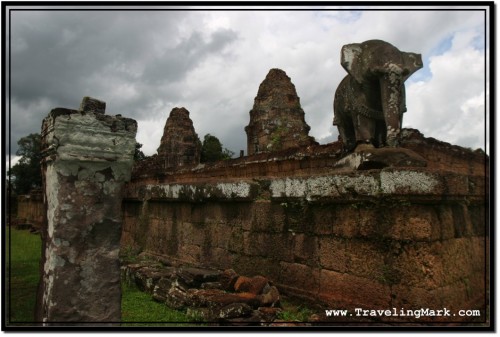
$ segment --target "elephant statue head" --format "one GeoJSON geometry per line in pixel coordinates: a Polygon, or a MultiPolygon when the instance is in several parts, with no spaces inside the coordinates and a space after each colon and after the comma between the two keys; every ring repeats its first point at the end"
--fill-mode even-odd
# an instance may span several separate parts
{"type": "Polygon", "coordinates": [[[402,113],[406,111],[404,82],[416,71],[423,67],[422,59],[420,54],[404,52],[399,50],[389,43],[381,40],[371,40],[361,43],[356,43],[344,45],[341,51],[341,65],[348,73],[337,89],[334,102],[334,123],[338,128],[345,145],[351,151],[358,143],[371,143],[376,146],[397,146],[402,122],[402,113]]]}

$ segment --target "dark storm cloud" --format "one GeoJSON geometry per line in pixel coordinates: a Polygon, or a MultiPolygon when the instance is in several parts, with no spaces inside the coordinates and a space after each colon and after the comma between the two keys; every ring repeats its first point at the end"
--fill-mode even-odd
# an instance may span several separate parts
{"type": "Polygon", "coordinates": [[[176,106],[186,107],[201,139],[207,132],[216,135],[226,147],[237,153],[246,147],[245,127],[249,121],[249,113],[261,82],[271,68],[282,68],[295,85],[313,136],[322,143],[337,139],[338,133],[332,125],[333,114],[332,105],[334,90],[346,73],[338,61],[341,45],[376,38],[393,43],[402,50],[422,53],[426,67],[407,82],[407,104],[409,111],[404,121],[405,126],[418,128],[427,136],[474,148],[484,145],[481,127],[484,123],[484,51],[490,47],[477,43],[484,40],[484,15],[476,11],[362,11],[355,9],[349,11],[333,9],[326,11],[218,11],[214,10],[166,11],[80,11],[11,11],[12,101],[12,143],[31,132],[39,132],[42,120],[53,107],[77,108],[83,96],[92,96],[106,101],[108,114],[119,114],[136,119],[139,125],[137,138],[148,156],[156,152],[169,111],[176,106]]]}
{"type": "Polygon", "coordinates": [[[171,83],[182,80],[186,74],[192,70],[209,55],[221,52],[225,47],[236,39],[236,32],[229,30],[219,30],[212,34],[209,41],[205,41],[201,32],[197,31],[193,32],[187,39],[183,40],[178,44],[168,49],[160,55],[155,56],[154,60],[148,63],[145,69],[143,79],[147,84],[161,84],[167,81],[171,83]]]}
{"type": "MultiPolygon", "coordinates": [[[[31,132],[39,132],[41,122],[51,108],[57,106],[77,108],[82,97],[88,95],[101,98],[107,102],[113,113],[124,113],[133,118],[138,118],[162,90],[181,80],[210,54],[218,53],[237,37],[232,30],[218,30],[206,38],[198,30],[183,39],[179,30],[189,16],[189,12],[150,11],[140,12],[124,11],[13,11],[11,17],[11,86],[12,120],[11,137],[14,141],[31,132]],[[136,92],[137,96],[126,94],[131,91],[136,92]]],[[[175,89],[162,93],[162,99],[175,100],[175,89]]],[[[16,151],[17,146],[13,146],[12,153],[16,151]]]]}

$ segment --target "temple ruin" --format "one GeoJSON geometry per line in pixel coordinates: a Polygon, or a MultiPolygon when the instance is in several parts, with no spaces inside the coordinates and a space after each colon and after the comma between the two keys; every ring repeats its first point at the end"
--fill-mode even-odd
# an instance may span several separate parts
{"type": "Polygon", "coordinates": [[[181,108],[175,108],[171,111],[164,128],[164,132],[159,147],[157,151],[158,155],[158,159],[161,163],[161,167],[166,170],[179,168],[185,166],[200,164],[201,144],[194,128],[193,123],[189,116],[189,111],[183,107],[181,108]]]}
{"type": "MultiPolygon", "coordinates": [[[[81,106],[96,106],[95,111],[54,109],[44,122],[47,216],[43,310],[43,320],[119,320],[119,308],[111,304],[119,295],[118,239],[122,250],[134,251],[155,264],[123,266],[125,274],[139,279],[156,300],[183,307],[178,300],[180,278],[186,282],[234,280],[229,288],[235,290],[235,275],[245,275],[262,285],[253,295],[246,291],[228,296],[242,302],[230,308],[241,310],[255,322],[264,322],[271,309],[257,310],[255,300],[276,303],[277,292],[323,305],[328,308],[356,309],[421,308],[478,309],[486,316],[489,261],[489,226],[487,194],[489,187],[488,157],[481,151],[475,151],[426,137],[415,129],[402,129],[398,134],[398,148],[372,148],[347,154],[341,141],[319,146],[310,135],[294,85],[284,71],[272,68],[258,91],[246,131],[248,139],[248,156],[199,166],[199,141],[186,108],[174,108],[167,121],[157,154],[135,164],[130,178],[131,159],[136,123],[128,118],[104,116],[95,100],[81,106]],[[185,266],[174,271],[171,266],[185,266]],[[78,288],[66,288],[69,283],[78,288]]],[[[184,296],[209,296],[226,299],[222,288],[197,290],[184,285],[184,296]]],[[[429,317],[417,321],[431,323],[467,322],[468,317],[429,317]]],[[[409,318],[391,317],[380,322],[409,323],[409,318]]],[[[205,313],[208,303],[201,301],[197,309],[205,313]]],[[[29,221],[28,207],[19,207],[25,218],[29,221]]]]}
{"type": "Polygon", "coordinates": [[[308,135],[310,129],[305,120],[305,114],[301,107],[299,98],[297,95],[295,87],[288,76],[283,70],[274,68],[270,70],[263,82],[261,83],[250,114],[250,122],[245,128],[247,135],[247,150],[248,156],[262,152],[268,152],[317,144],[312,136],[308,135]]]}

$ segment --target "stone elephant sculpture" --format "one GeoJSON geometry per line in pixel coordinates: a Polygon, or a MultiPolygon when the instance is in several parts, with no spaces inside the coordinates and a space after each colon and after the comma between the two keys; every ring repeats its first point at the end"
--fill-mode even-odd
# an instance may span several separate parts
{"type": "Polygon", "coordinates": [[[402,123],[402,113],[406,111],[404,82],[416,71],[423,67],[422,59],[420,54],[403,52],[387,42],[380,40],[370,40],[366,42],[343,45],[341,52],[341,65],[349,73],[340,83],[335,93],[334,100],[334,119],[333,124],[337,126],[346,151],[353,151],[358,144],[367,143],[377,147],[387,146],[392,147],[398,146],[398,141],[402,123]]]}

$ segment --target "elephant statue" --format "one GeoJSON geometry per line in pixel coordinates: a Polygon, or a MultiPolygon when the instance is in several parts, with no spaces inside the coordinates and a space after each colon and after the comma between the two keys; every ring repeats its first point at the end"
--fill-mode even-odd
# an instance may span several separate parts
{"type": "Polygon", "coordinates": [[[381,40],[370,40],[366,42],[343,45],[341,52],[341,65],[349,73],[340,83],[335,93],[333,106],[334,110],[334,119],[333,124],[337,126],[346,152],[352,151],[360,144],[370,144],[375,147],[397,147],[402,123],[402,113],[406,111],[404,82],[416,71],[423,67],[421,55],[407,52],[402,52],[389,43],[381,40]]]}

